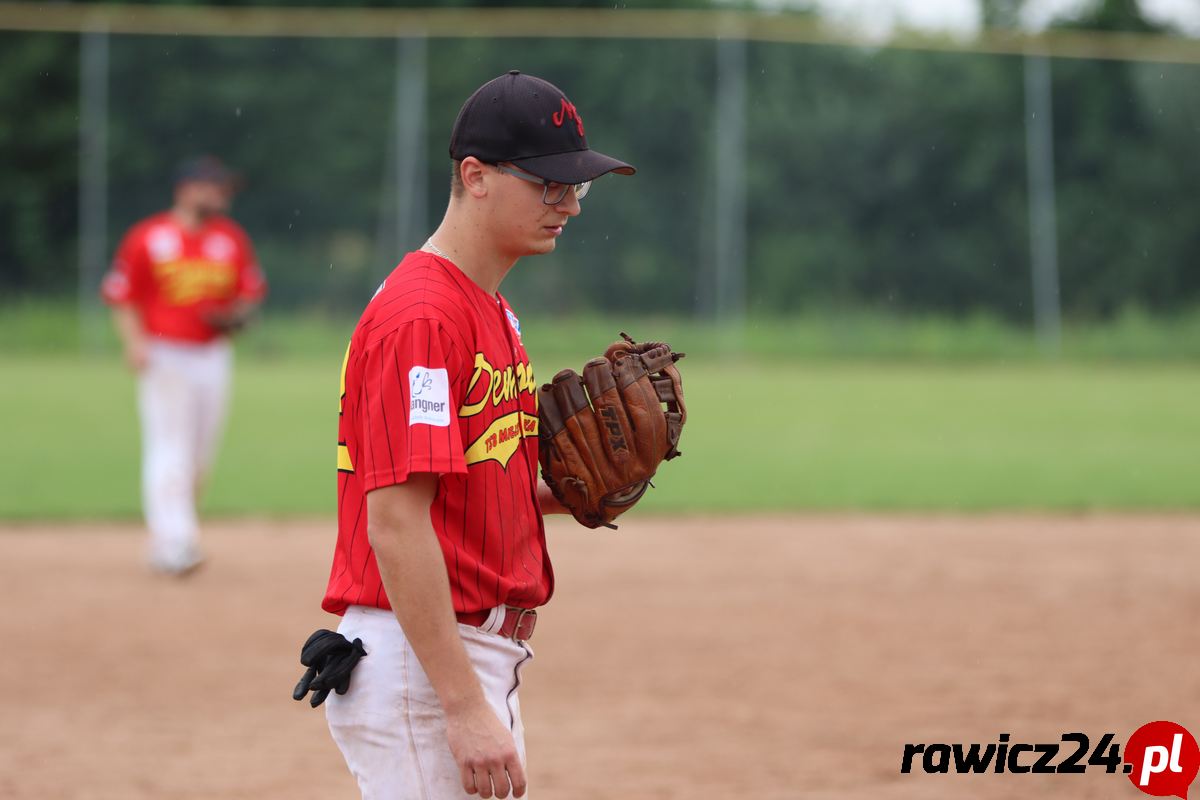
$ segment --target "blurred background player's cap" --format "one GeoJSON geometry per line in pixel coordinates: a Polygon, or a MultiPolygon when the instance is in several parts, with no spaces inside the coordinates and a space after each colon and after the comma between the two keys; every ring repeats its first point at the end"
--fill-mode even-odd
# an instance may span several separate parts
{"type": "Polygon", "coordinates": [[[174,173],[174,181],[176,185],[191,182],[208,182],[222,184],[233,191],[241,188],[242,182],[240,175],[232,170],[217,157],[210,155],[201,155],[187,158],[178,164],[174,173]]]}
{"type": "Polygon", "coordinates": [[[510,162],[543,179],[564,183],[582,183],[612,172],[627,175],[635,174],[634,166],[590,149],[585,138],[583,117],[561,90],[543,79],[512,70],[477,89],[462,107],[452,131],[449,150],[451,158],[458,160],[473,156],[486,163],[510,162]]]}

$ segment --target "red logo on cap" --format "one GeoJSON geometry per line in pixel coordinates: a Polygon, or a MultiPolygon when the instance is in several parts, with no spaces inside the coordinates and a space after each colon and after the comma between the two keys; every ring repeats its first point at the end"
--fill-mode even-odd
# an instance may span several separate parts
{"type": "Polygon", "coordinates": [[[566,119],[574,119],[576,123],[578,132],[580,136],[584,136],[584,126],[575,106],[564,98],[561,101],[560,110],[552,114],[552,121],[556,127],[562,127],[566,119]]]}

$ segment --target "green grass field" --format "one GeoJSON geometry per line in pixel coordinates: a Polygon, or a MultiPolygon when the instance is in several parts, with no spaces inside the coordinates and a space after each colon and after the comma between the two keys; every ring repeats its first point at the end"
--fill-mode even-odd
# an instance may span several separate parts
{"type": "MultiPolygon", "coordinates": [[[[566,359],[590,352],[615,335],[618,326],[626,326],[632,335],[685,343],[687,351],[709,355],[746,354],[764,358],[824,360],[999,362],[1036,360],[1045,357],[1030,327],[982,314],[962,318],[829,310],[785,317],[751,317],[740,325],[718,325],[690,318],[621,316],[619,322],[596,314],[565,317],[523,316],[527,346],[540,364],[546,357],[566,359]]],[[[1065,320],[1062,335],[1060,357],[1071,362],[1200,362],[1200,309],[1168,316],[1154,316],[1132,306],[1108,321],[1065,320]]],[[[106,312],[97,308],[84,317],[76,303],[65,300],[44,299],[0,303],[0,342],[8,355],[56,355],[83,351],[115,354],[116,340],[106,312]]],[[[239,341],[239,351],[245,356],[268,359],[326,357],[339,359],[357,318],[317,312],[280,312],[269,308],[239,341]]]]}
{"type": "MultiPolygon", "coordinates": [[[[1132,364],[1005,362],[958,364],[795,361],[775,365],[699,352],[684,362],[690,417],[681,445],[685,456],[664,466],[644,507],[662,512],[722,512],[814,509],[936,510],[1037,509],[1193,509],[1200,506],[1200,370],[1188,363],[1132,364]]],[[[130,518],[138,515],[138,438],[133,379],[114,357],[10,356],[0,357],[0,403],[12,456],[0,465],[0,519],[130,518]]],[[[329,346],[331,356],[303,359],[244,356],[239,360],[231,418],[205,508],[216,514],[287,515],[333,514],[335,503],[336,394],[341,347],[329,346]]],[[[533,353],[541,378],[576,362],[533,353]]]]}

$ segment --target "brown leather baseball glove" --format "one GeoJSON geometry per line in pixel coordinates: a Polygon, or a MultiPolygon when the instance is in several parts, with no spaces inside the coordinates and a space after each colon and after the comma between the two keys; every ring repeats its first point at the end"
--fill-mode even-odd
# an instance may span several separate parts
{"type": "Polygon", "coordinates": [[[203,314],[203,319],[219,333],[227,335],[237,333],[244,329],[251,321],[255,312],[254,307],[235,304],[229,307],[210,310],[203,314]]]}
{"type": "Polygon", "coordinates": [[[622,340],[611,345],[603,356],[586,362],[581,376],[573,370],[563,370],[539,389],[539,456],[543,478],[557,499],[585,526],[615,528],[613,520],[640,500],[661,462],[679,456],[678,441],[687,416],[680,374],[675,363],[684,356],[662,342],[637,343],[622,331],[622,340]]]}

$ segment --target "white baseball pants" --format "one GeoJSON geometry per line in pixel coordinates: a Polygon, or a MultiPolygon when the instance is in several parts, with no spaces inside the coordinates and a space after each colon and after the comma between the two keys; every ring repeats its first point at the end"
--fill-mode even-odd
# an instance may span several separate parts
{"type": "Polygon", "coordinates": [[[210,344],[193,344],[154,340],[149,346],[148,363],[139,376],[138,390],[142,437],[142,481],[143,509],[150,536],[150,559],[158,565],[182,564],[196,557],[198,532],[197,507],[201,486],[212,464],[226,414],[232,369],[232,348],[227,339],[218,339],[210,344]]]}
{"type": "MultiPolygon", "coordinates": [[[[325,703],[328,724],[333,737],[357,781],[364,800],[471,800],[462,788],[461,773],[449,749],[444,714],[438,698],[392,611],[352,605],[345,614],[338,631],[351,641],[361,637],[367,654],[356,666],[346,695],[330,694],[325,703]]],[[[534,657],[529,646],[487,631],[488,624],[479,629],[459,624],[459,631],[468,656],[480,680],[486,698],[499,718],[512,732],[520,757],[525,763],[525,742],[517,691],[524,666],[534,657]]]]}

